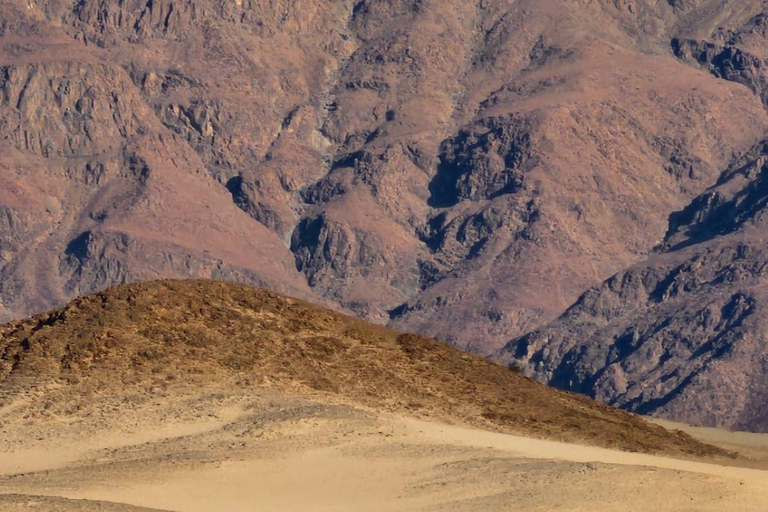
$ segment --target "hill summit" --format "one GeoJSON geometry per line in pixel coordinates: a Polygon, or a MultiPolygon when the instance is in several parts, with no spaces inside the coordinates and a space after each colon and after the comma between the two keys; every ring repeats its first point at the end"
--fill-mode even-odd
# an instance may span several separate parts
{"type": "Polygon", "coordinates": [[[243,387],[266,387],[298,393],[320,394],[345,403],[459,423],[467,423],[495,430],[644,452],[666,452],[699,455],[714,454],[718,451],[679,432],[672,432],[648,423],[638,416],[601,405],[584,397],[551,389],[507,368],[421,336],[401,333],[266,290],[206,280],[178,281],[167,280],[116,287],[95,295],[75,299],[65,308],[0,327],[0,408],[35,395],[39,408],[66,408],[66,404],[86,396],[126,396],[172,390],[177,385],[227,385],[243,387]],[[55,390],[55,400],[39,390],[55,390]]]}

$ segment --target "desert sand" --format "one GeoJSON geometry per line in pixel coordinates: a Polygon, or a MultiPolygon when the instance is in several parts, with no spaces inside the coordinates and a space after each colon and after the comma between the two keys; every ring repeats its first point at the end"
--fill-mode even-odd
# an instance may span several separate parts
{"type": "Polygon", "coordinates": [[[767,437],[679,427],[663,428],[634,415],[532,381],[510,369],[425,338],[384,329],[341,314],[266,291],[226,283],[165,281],[120,287],[74,301],[64,309],[0,327],[0,512],[134,512],[144,510],[183,512],[344,511],[654,511],[761,511],[768,505],[767,437]]]}
{"type": "MultiPolygon", "coordinates": [[[[77,416],[25,417],[22,407],[0,411],[3,421],[0,448],[0,511],[80,512],[103,511],[132,512],[152,510],[185,512],[326,511],[415,511],[428,510],[473,511],[495,510],[552,511],[763,511],[768,503],[768,471],[738,466],[741,460],[686,460],[528,438],[367,409],[338,402],[266,389],[238,393],[222,388],[154,398],[144,403],[113,405],[95,402],[92,408],[77,416]]],[[[729,436],[722,432],[707,440],[748,450],[748,444],[766,444],[766,436],[729,436]]]]}

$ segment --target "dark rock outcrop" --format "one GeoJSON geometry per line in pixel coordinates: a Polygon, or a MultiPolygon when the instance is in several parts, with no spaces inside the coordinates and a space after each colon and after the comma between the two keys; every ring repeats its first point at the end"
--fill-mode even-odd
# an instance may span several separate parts
{"type": "Polygon", "coordinates": [[[491,118],[480,120],[476,125],[460,131],[457,137],[444,142],[441,148],[440,161],[436,174],[430,184],[430,204],[435,207],[450,207],[463,200],[470,200],[474,201],[492,199],[501,195],[515,193],[521,189],[527,165],[534,168],[536,161],[529,163],[533,149],[531,140],[532,120],[503,119],[491,118]]]}

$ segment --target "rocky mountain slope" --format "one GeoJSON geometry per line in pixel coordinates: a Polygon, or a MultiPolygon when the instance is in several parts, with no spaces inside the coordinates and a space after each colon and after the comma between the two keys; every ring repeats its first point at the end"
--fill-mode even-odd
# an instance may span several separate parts
{"type": "Polygon", "coordinates": [[[538,331],[512,341],[502,352],[503,360],[526,366],[528,373],[555,386],[585,393],[613,405],[688,422],[759,431],[768,431],[768,418],[764,408],[768,370],[766,308],[766,208],[768,204],[766,146],[761,144],[725,172],[718,183],[694,200],[687,208],[671,217],[670,228],[662,246],[648,260],[621,273],[588,292],[560,318],[538,331]]]}
{"type": "Polygon", "coordinates": [[[216,385],[236,389],[265,388],[339,399],[346,403],[481,426],[494,430],[588,443],[633,451],[681,453],[700,455],[723,453],[688,436],[646,422],[641,417],[599,404],[582,396],[554,390],[480,356],[469,355],[447,345],[417,335],[400,333],[269,291],[211,281],[160,281],[119,287],[89,297],[79,298],[60,310],[0,327],[0,407],[10,415],[77,417],[81,409],[89,409],[102,398],[113,403],[131,403],[175,393],[174,388],[202,390],[216,385]]]}
{"type": "MultiPolygon", "coordinates": [[[[765,317],[766,213],[768,194],[766,183],[768,141],[762,140],[724,169],[716,182],[679,211],[670,215],[667,232],[662,242],[644,262],[637,264],[585,293],[561,318],[534,332],[512,340],[499,355],[502,360],[523,366],[527,373],[561,388],[576,390],[617,406],[692,423],[768,432],[768,418],[764,409],[768,363],[765,317]]],[[[710,71],[714,76],[743,84],[765,101],[765,15],[747,10],[718,28],[704,24],[697,36],[672,41],[676,56],[710,71]]]]}
{"type": "Polygon", "coordinates": [[[10,0],[0,6],[0,318],[11,319],[62,304],[68,298],[116,284],[160,277],[210,277],[264,285],[350,311],[368,319],[427,334],[485,354],[562,313],[587,288],[644,259],[665,235],[668,214],[682,209],[717,180],[719,173],[761,138],[768,121],[762,105],[762,3],[724,0],[683,2],[526,0],[249,1],[193,0],[10,0]]]}
{"type": "Polygon", "coordinates": [[[698,423],[763,430],[766,368],[762,314],[764,176],[767,88],[766,11],[763,2],[726,0],[647,1],[639,0],[384,0],[285,0],[270,2],[207,0],[10,0],[0,4],[0,320],[18,318],[63,304],[72,297],[114,285],[164,277],[205,277],[265,286],[478,352],[501,357],[540,379],[630,409],[698,423]]]}

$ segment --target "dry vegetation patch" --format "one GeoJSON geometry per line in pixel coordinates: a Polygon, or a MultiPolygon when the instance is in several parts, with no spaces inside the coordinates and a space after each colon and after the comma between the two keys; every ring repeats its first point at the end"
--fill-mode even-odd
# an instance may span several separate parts
{"type": "Polygon", "coordinates": [[[0,408],[27,397],[36,396],[28,407],[75,414],[84,397],[126,397],[171,393],[178,387],[217,385],[231,381],[241,388],[268,387],[304,393],[318,393],[357,405],[480,426],[496,430],[634,451],[702,455],[723,454],[718,449],[705,445],[680,432],[674,432],[646,422],[641,417],[598,404],[584,397],[550,389],[498,364],[417,335],[400,333],[269,291],[213,281],[161,281],[117,287],[89,297],[78,298],[63,309],[0,327],[0,408]],[[46,400],[45,389],[55,389],[57,400],[46,400]]]}

